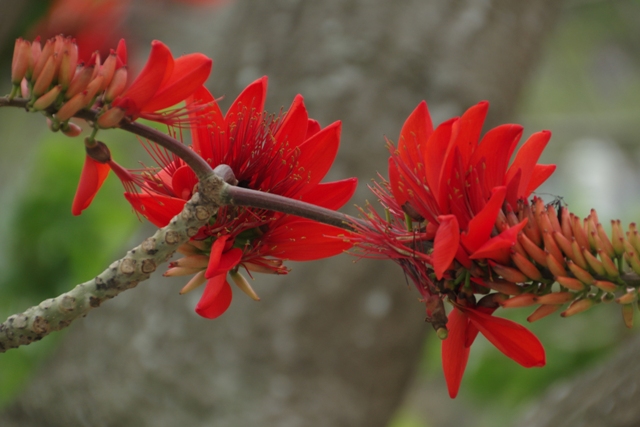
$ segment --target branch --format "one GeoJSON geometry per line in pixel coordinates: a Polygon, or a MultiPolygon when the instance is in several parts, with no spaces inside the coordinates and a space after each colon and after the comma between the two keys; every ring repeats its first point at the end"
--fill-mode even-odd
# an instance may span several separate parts
{"type": "Polygon", "coordinates": [[[52,299],[48,299],[22,313],[11,315],[4,323],[0,324],[0,352],[38,341],[52,332],[66,328],[75,320],[86,315],[90,310],[101,305],[105,301],[128,289],[134,288],[140,282],[148,279],[158,265],[168,260],[180,245],[188,241],[217,211],[218,206],[215,201],[221,198],[220,192],[225,185],[219,178],[212,174],[200,183],[200,193],[196,193],[185,206],[182,212],[172,219],[169,225],[157,231],[153,236],[146,239],[138,246],[128,251],[125,257],[113,263],[103,272],[94,279],[78,285],[72,290],[52,299]]]}

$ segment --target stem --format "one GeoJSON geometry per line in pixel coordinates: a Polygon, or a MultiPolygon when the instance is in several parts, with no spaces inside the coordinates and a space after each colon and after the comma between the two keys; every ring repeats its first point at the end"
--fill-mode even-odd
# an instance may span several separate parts
{"type": "Polygon", "coordinates": [[[237,206],[244,206],[275,211],[298,216],[345,229],[350,231],[354,231],[353,222],[358,222],[365,226],[367,225],[360,220],[349,215],[304,202],[277,195],[235,186],[227,185],[222,189],[222,203],[237,206]]]}
{"type": "MultiPolygon", "coordinates": [[[[205,179],[212,174],[212,169],[208,163],[184,144],[169,136],[157,130],[142,124],[123,119],[119,124],[119,128],[132,133],[149,140],[165,148],[180,157],[193,170],[200,180],[205,179]]],[[[29,100],[22,98],[9,99],[8,96],[0,97],[0,107],[6,106],[26,108],[29,100]]],[[[89,109],[82,109],[73,116],[89,121],[95,121],[99,113],[99,110],[89,109]]],[[[46,111],[49,113],[54,114],[56,110],[46,111]]]]}

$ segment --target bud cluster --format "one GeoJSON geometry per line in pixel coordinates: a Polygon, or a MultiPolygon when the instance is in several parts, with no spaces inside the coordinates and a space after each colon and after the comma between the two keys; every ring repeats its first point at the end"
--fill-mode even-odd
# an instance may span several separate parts
{"type": "Polygon", "coordinates": [[[55,131],[60,129],[71,136],[76,136],[79,132],[79,127],[69,123],[69,119],[82,109],[109,103],[124,91],[127,82],[126,51],[124,40],[120,42],[116,50],[112,50],[108,57],[102,62],[98,51],[93,54],[87,63],[78,62],[78,46],[73,38],[60,35],[46,41],[43,46],[38,37],[32,42],[20,38],[15,41],[11,76],[13,87],[10,98],[19,95],[29,100],[28,108],[33,111],[43,111],[50,118],[50,127],[55,131]]]}
{"type": "Polygon", "coordinates": [[[518,203],[517,211],[509,210],[498,218],[496,228],[512,227],[526,218],[527,223],[511,251],[510,259],[498,261],[488,260],[490,278],[471,280],[475,283],[512,297],[501,302],[502,308],[540,305],[529,317],[528,321],[534,321],[553,313],[569,302],[568,307],[561,314],[564,318],[586,310],[598,303],[614,301],[622,305],[623,316],[627,326],[631,327],[633,319],[633,305],[637,302],[640,270],[640,238],[635,224],[631,224],[625,236],[619,221],[612,221],[612,234],[610,239],[599,220],[595,209],[583,220],[568,211],[567,207],[545,203],[539,198],[534,198],[531,204],[523,200],[518,203]],[[552,287],[555,282],[559,287],[552,287]]]}

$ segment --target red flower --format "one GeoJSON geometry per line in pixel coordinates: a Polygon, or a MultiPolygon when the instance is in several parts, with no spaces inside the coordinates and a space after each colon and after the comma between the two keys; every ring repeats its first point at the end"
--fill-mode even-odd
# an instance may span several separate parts
{"type": "Polygon", "coordinates": [[[532,135],[524,144],[509,168],[508,163],[523,131],[520,125],[503,125],[491,130],[480,140],[480,134],[488,108],[488,102],[482,102],[470,108],[459,118],[452,119],[433,129],[426,103],[422,102],[407,119],[401,131],[397,149],[393,147],[389,164],[390,188],[396,204],[412,217],[426,220],[435,232],[433,266],[438,280],[443,277],[455,259],[469,269],[472,259],[488,258],[500,261],[507,259],[518,233],[526,224],[526,219],[513,227],[508,227],[505,222],[496,224],[505,202],[514,208],[518,200],[526,198],[555,171],[555,165],[540,165],[536,163],[550,137],[550,132],[544,131],[532,135]],[[497,225],[501,233],[496,235],[493,228],[497,225]]]}
{"type": "Polygon", "coordinates": [[[442,357],[443,369],[449,392],[451,398],[455,398],[458,392],[461,380],[468,360],[470,347],[480,331],[490,342],[504,354],[525,367],[542,367],[546,363],[544,349],[539,341],[532,333],[522,326],[509,320],[492,316],[494,309],[483,307],[472,308],[455,306],[448,317],[447,327],[449,331],[448,337],[442,342],[442,357]]]}
{"type": "MultiPolygon", "coordinates": [[[[295,98],[289,110],[281,118],[266,115],[263,109],[267,86],[266,77],[249,85],[233,103],[226,114],[222,113],[212,95],[202,87],[191,98],[187,104],[208,105],[198,116],[206,118],[206,122],[192,120],[192,149],[202,156],[213,168],[223,163],[231,168],[240,186],[301,200],[331,209],[337,209],[347,202],[355,190],[357,180],[353,178],[335,182],[321,183],[336,156],[339,143],[340,123],[336,122],[322,129],[316,121],[309,119],[301,95],[295,98]]],[[[264,210],[239,208],[228,206],[220,209],[212,223],[202,228],[192,241],[199,249],[189,248],[191,260],[174,262],[170,268],[181,269],[184,265],[197,266],[188,270],[168,270],[170,275],[199,273],[186,288],[191,288],[206,281],[205,291],[195,311],[204,317],[213,318],[223,313],[231,301],[231,289],[226,279],[228,274],[242,287],[249,285],[236,273],[240,267],[253,271],[283,274],[287,272],[281,260],[305,261],[329,257],[342,252],[352,246],[341,238],[344,230],[305,219],[264,210]],[[202,264],[203,255],[208,256],[208,263],[202,264]]],[[[192,194],[197,181],[195,174],[179,159],[156,151],[157,160],[165,167],[154,175],[144,174],[146,182],[141,193],[125,193],[134,209],[158,226],[164,226],[179,212],[192,194]]]]}
{"type": "Polygon", "coordinates": [[[158,112],[187,99],[208,79],[212,66],[212,60],[204,55],[199,53],[190,54],[174,59],[168,47],[158,40],[152,42],[151,53],[145,66],[133,83],[119,96],[114,99],[111,106],[120,110],[120,114],[111,114],[107,111],[103,120],[98,119],[98,124],[103,127],[115,126],[124,116],[134,120],[140,117],[166,123],[173,123],[187,113],[174,114],[158,112]]]}

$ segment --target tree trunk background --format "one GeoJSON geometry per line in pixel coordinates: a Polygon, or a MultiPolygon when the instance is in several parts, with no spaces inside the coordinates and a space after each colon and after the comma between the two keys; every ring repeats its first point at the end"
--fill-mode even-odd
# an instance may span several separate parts
{"type": "MultiPolygon", "coordinates": [[[[386,426],[417,366],[428,325],[423,322],[424,307],[398,267],[389,262],[360,261],[344,256],[326,261],[294,265],[294,271],[286,277],[256,276],[255,287],[263,300],[256,304],[237,291],[231,309],[217,321],[198,318],[192,310],[199,295],[177,296],[183,282],[156,277],[112,301],[73,326],[54,356],[43,366],[18,398],[1,416],[3,426],[135,426],[172,427],[177,425],[204,426],[386,426]]],[[[395,140],[404,120],[421,99],[427,99],[436,122],[460,113],[482,99],[490,100],[489,125],[509,120],[522,86],[535,64],[544,37],[553,25],[559,7],[556,0],[438,1],[409,0],[237,1],[208,14],[165,5],[162,13],[151,1],[143,4],[132,19],[145,34],[164,35],[176,54],[200,50],[214,57],[214,71],[211,83],[215,96],[227,95],[222,105],[228,105],[248,82],[267,73],[271,81],[267,105],[271,112],[287,107],[296,93],[303,93],[310,115],[324,124],[343,119],[342,146],[330,179],[360,176],[361,185],[354,201],[362,205],[371,196],[365,186],[377,171],[385,172],[387,155],[383,135],[395,140]]]]}

